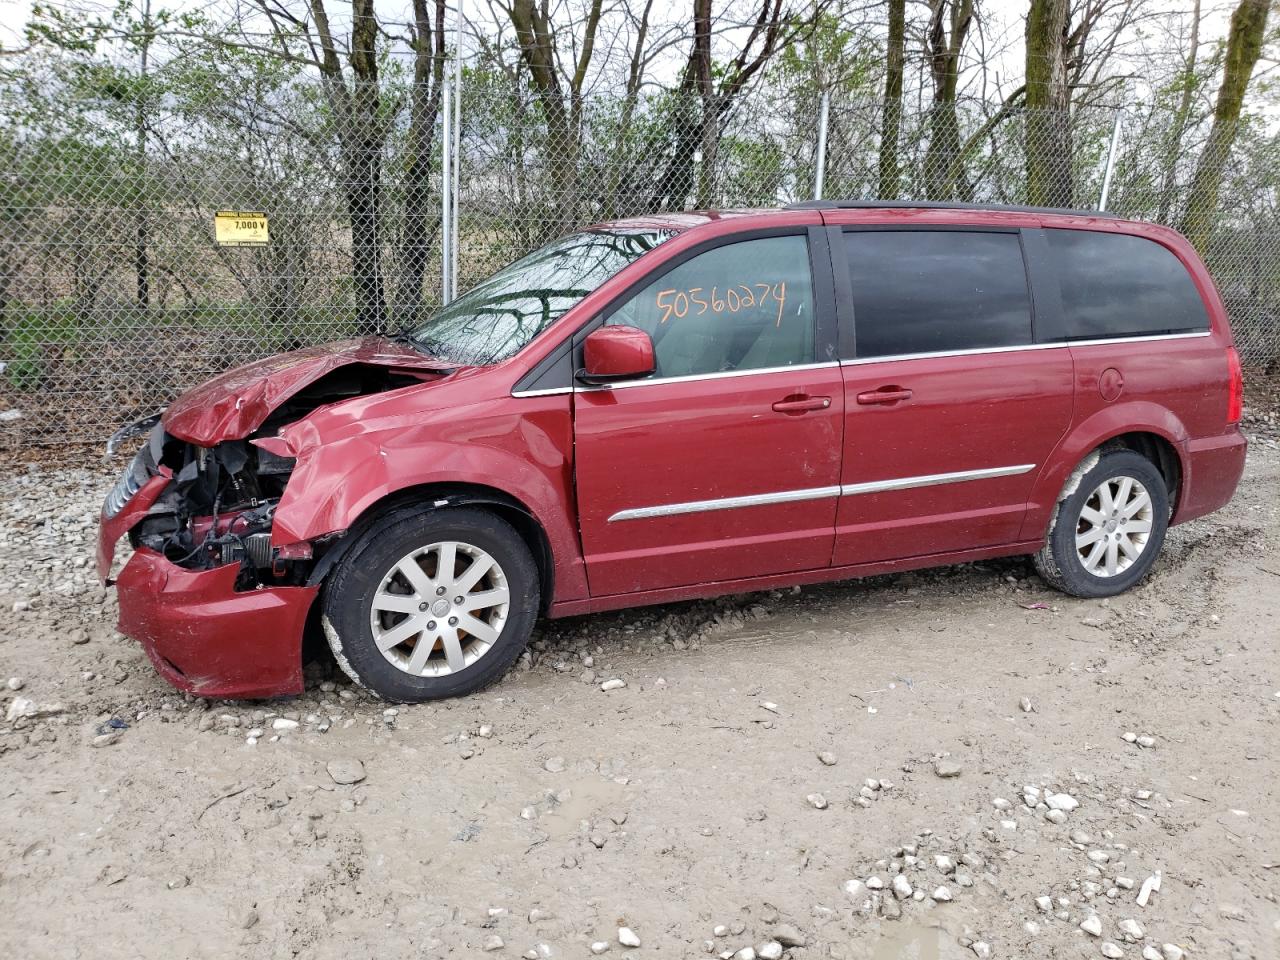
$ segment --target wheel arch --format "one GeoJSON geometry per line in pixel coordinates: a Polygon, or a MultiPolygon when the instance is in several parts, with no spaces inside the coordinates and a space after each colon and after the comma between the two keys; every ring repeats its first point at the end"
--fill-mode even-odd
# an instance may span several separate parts
{"type": "Polygon", "coordinates": [[[441,509],[463,506],[477,506],[491,511],[512,525],[530,550],[539,571],[539,611],[545,616],[554,595],[555,577],[554,557],[547,532],[533,511],[518,498],[498,488],[479,483],[455,481],[437,481],[414,484],[397,490],[367,507],[344,534],[331,542],[318,559],[307,579],[308,586],[319,585],[348,551],[363,537],[425,507],[441,509]]]}
{"type": "Polygon", "coordinates": [[[1146,457],[1157,467],[1166,483],[1173,512],[1171,523],[1176,522],[1179,507],[1184,499],[1187,470],[1184,447],[1188,434],[1180,419],[1166,408],[1152,403],[1140,402],[1108,407],[1080,423],[1062,440],[1036,482],[1020,538],[1026,540],[1047,538],[1058,503],[1072,492],[1071,481],[1081,465],[1093,454],[1107,448],[1132,450],[1146,457]]]}

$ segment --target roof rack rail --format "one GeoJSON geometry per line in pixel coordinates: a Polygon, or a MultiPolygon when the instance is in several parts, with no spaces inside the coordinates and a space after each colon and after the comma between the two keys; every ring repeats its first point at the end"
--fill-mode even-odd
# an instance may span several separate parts
{"type": "Polygon", "coordinates": [[[1117,215],[1106,211],[1017,205],[993,204],[941,201],[865,200],[809,200],[789,204],[784,208],[790,210],[881,209],[944,209],[1072,215],[1115,219],[1117,215]]]}

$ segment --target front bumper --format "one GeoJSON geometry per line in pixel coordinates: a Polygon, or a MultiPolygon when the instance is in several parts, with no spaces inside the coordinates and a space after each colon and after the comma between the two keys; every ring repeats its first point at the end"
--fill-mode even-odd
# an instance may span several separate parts
{"type": "Polygon", "coordinates": [[[238,593],[234,588],[239,566],[233,563],[210,570],[188,570],[174,564],[155,551],[140,547],[124,566],[116,582],[119,598],[119,631],[140,642],[159,673],[170,684],[193,695],[212,698],[260,698],[302,694],[303,684],[301,649],[305,623],[319,587],[265,587],[238,593]]]}

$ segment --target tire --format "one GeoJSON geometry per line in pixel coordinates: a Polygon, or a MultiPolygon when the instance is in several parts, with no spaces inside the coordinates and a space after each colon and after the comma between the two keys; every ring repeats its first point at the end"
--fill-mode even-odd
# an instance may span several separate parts
{"type": "Polygon", "coordinates": [[[1059,502],[1046,542],[1034,558],[1036,569],[1045,581],[1062,592],[1081,598],[1100,598],[1120,594],[1141,580],[1150,570],[1164,542],[1170,514],[1168,490],[1158,468],[1142,455],[1127,449],[1102,452],[1091,466],[1086,459],[1083,472],[1073,490],[1059,502]],[[1146,493],[1146,506],[1142,506],[1142,493],[1146,493]]]}
{"type": "Polygon", "coordinates": [[[419,702],[474,693],[501,679],[523,652],[537,617],[540,593],[539,570],[525,542],[510,524],[486,510],[466,507],[398,513],[367,530],[330,573],[322,592],[322,626],[338,664],[356,683],[392,702],[419,702]]]}

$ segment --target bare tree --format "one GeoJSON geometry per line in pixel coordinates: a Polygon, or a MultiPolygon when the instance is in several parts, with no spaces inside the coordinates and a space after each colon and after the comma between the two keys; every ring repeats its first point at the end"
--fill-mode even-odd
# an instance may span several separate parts
{"type": "Polygon", "coordinates": [[[878,164],[878,194],[883,199],[896,199],[899,183],[899,161],[898,157],[903,95],[906,21],[906,0],[888,0],[888,28],[881,136],[878,164]]]}
{"type": "Polygon", "coordinates": [[[1025,156],[1027,197],[1030,204],[1070,206],[1072,201],[1070,90],[1068,83],[1068,32],[1069,0],[1032,0],[1026,26],[1026,93],[1025,156]]]}
{"type": "Polygon", "coordinates": [[[932,200],[953,199],[964,192],[955,162],[960,153],[959,124],[956,105],[961,56],[969,30],[975,19],[974,0],[929,0],[930,18],[925,38],[926,52],[932,84],[932,99],[929,109],[929,141],[924,162],[924,173],[927,197],[932,200]]]}
{"type": "Polygon", "coordinates": [[[1242,0],[1231,16],[1222,81],[1218,94],[1210,134],[1200,157],[1192,183],[1182,230],[1203,252],[1207,245],[1213,219],[1217,212],[1219,193],[1224,170],[1239,127],[1243,101],[1255,66],[1260,56],[1265,36],[1270,0],[1242,0]]]}

